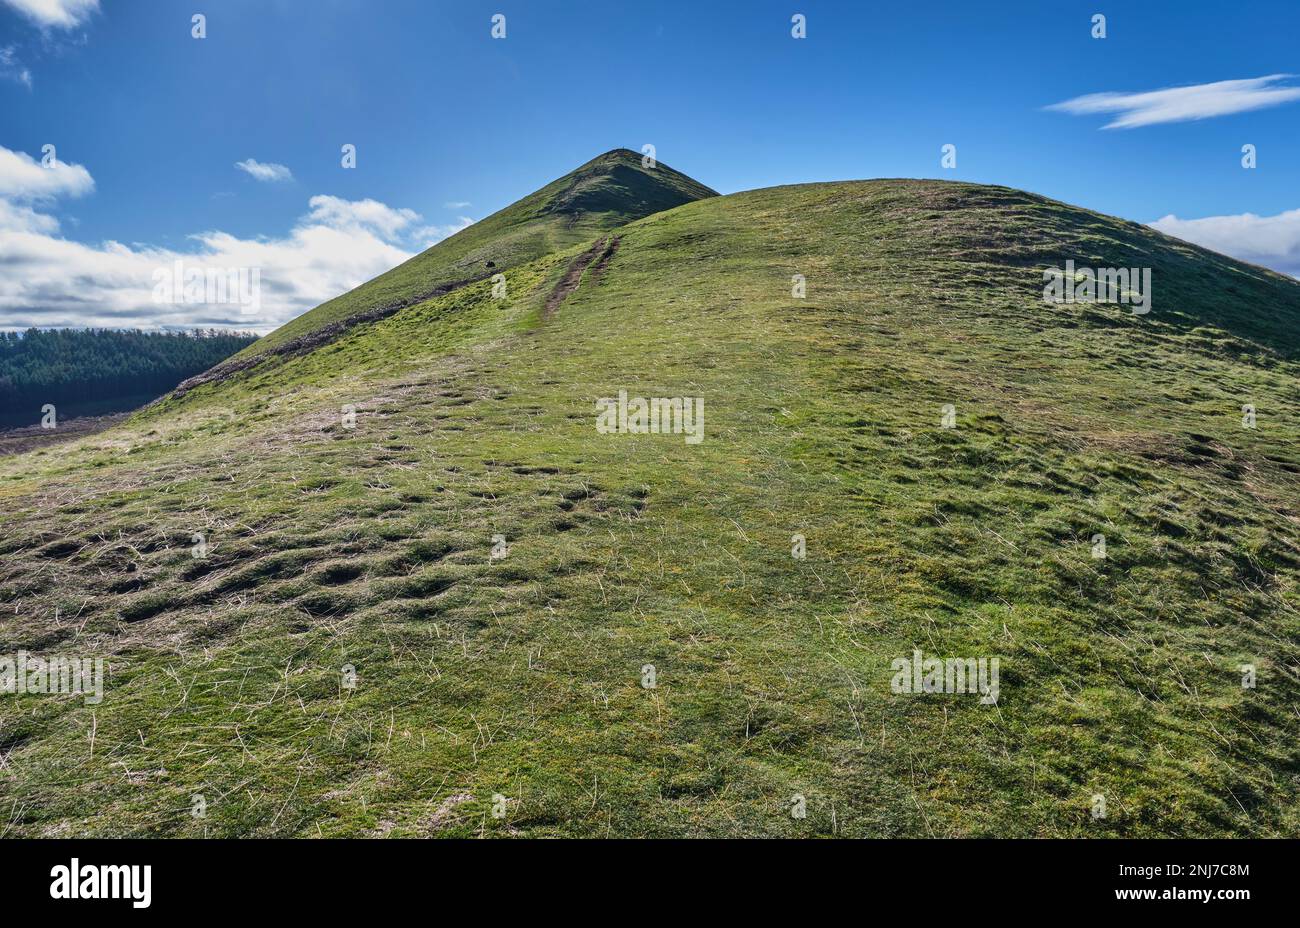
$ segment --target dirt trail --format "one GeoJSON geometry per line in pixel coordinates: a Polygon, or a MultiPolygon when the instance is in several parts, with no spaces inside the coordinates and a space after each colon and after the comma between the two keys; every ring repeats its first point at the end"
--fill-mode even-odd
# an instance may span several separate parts
{"type": "Polygon", "coordinates": [[[596,262],[591,271],[591,277],[593,282],[597,282],[600,280],[612,259],[621,242],[621,236],[615,235],[609,242],[604,251],[596,262]]]}
{"type": "Polygon", "coordinates": [[[619,244],[620,237],[616,236],[611,239],[603,237],[595,242],[592,247],[574,259],[563,277],[547,299],[543,313],[543,319],[550,318],[567,297],[578,288],[583,274],[599,254],[599,260],[592,272],[598,276],[608,264],[619,244]]]}

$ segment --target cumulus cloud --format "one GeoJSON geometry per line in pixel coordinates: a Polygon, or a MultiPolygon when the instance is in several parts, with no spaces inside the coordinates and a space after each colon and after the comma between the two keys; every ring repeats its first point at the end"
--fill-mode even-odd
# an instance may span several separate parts
{"type": "Polygon", "coordinates": [[[284,165],[273,163],[262,163],[250,158],[234,163],[235,167],[247,173],[258,181],[265,182],[279,182],[291,180],[292,176],[291,170],[284,165]]]}
{"type": "Polygon", "coordinates": [[[33,85],[31,71],[17,58],[16,46],[10,45],[0,49],[0,78],[11,80],[24,85],[30,89],[33,85]]]}
{"type": "Polygon", "coordinates": [[[40,27],[70,29],[80,25],[99,9],[99,0],[0,0],[6,5],[22,14],[40,27]]]}
{"type": "Polygon", "coordinates": [[[395,209],[372,199],[349,201],[326,195],[316,195],[309,200],[310,213],[308,219],[315,223],[341,229],[368,229],[391,241],[422,217],[411,209],[395,209]]]}
{"type": "Polygon", "coordinates": [[[1300,87],[1277,85],[1293,75],[1275,74],[1257,78],[1224,81],[1143,92],[1106,92],[1090,94],[1048,106],[1047,109],[1078,115],[1116,114],[1103,128],[1134,128],[1148,125],[1196,120],[1250,111],[1279,105],[1300,99],[1300,87]]]}
{"type": "Polygon", "coordinates": [[[76,326],[157,328],[226,327],[266,332],[301,313],[405,261],[428,243],[430,226],[420,226],[420,214],[373,200],[351,201],[324,195],[309,198],[307,210],[284,236],[244,239],[218,230],[191,234],[192,249],[181,250],[109,241],[91,245],[62,237],[51,198],[79,195],[93,189],[93,180],[85,169],[71,164],[54,180],[30,171],[46,171],[24,154],[0,148],[0,325],[9,329],[36,326],[76,326]],[[256,269],[260,283],[260,306],[255,314],[246,314],[237,302],[155,302],[158,274],[169,274],[179,261],[184,269],[222,273],[256,269]]]}
{"type": "Polygon", "coordinates": [[[81,196],[92,191],[94,187],[93,179],[85,167],[60,161],[55,157],[51,157],[47,166],[23,152],[14,152],[0,145],[0,198],[16,201],[44,201],[66,196],[81,196]]]}
{"type": "Polygon", "coordinates": [[[1300,208],[1269,216],[1260,216],[1250,213],[1185,220],[1170,214],[1150,225],[1159,231],[1233,257],[1270,268],[1300,278],[1300,208]]]}

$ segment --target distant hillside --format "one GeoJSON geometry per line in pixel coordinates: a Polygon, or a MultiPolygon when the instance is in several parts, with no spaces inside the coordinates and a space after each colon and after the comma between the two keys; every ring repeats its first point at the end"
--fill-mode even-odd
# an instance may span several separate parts
{"type": "Polygon", "coordinates": [[[616,149],[600,156],[524,198],[449,237],[401,265],[291,321],[250,347],[244,355],[260,353],[339,321],[397,301],[404,301],[452,284],[480,279],[587,240],[601,232],[694,200],[717,196],[717,192],[661,163],[643,167],[643,156],[626,149],[616,149]]]}
{"type": "Polygon", "coordinates": [[[181,381],[216,364],[256,340],[253,335],[214,332],[171,333],[107,330],[31,330],[21,333],[0,333],[0,427],[33,425],[41,421],[41,406],[53,404],[61,418],[114,412],[139,405],[170,390],[181,381]]]}
{"type": "Polygon", "coordinates": [[[1300,283],[1111,217],[1002,187],[911,179],[808,184],[717,196],[666,173],[680,194],[657,194],[624,154],[615,152],[259,343],[256,361],[173,394],[114,429],[0,461],[0,652],[106,658],[103,701],[35,694],[0,696],[0,803],[8,836],[1300,836],[1300,417],[1300,283]],[[1125,304],[1044,301],[1045,282],[1072,266],[1150,271],[1149,313],[1125,304]],[[998,694],[899,691],[896,663],[924,659],[999,661],[998,694]],[[630,432],[599,417],[620,396],[700,412],[701,433],[630,432]],[[495,299],[485,262],[504,267],[509,293],[495,299]],[[363,322],[328,328],[388,302],[403,304],[363,322]],[[273,345],[304,333],[326,334],[277,355],[273,345]],[[681,196],[681,205],[620,223],[681,196]]]}

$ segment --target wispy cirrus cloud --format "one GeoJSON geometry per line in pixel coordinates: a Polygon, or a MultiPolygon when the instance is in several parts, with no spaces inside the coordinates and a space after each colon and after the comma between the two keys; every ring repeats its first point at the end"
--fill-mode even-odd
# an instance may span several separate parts
{"type": "Polygon", "coordinates": [[[1166,216],[1149,225],[1156,230],[1233,257],[1270,268],[1300,278],[1300,208],[1268,217],[1250,213],[1216,216],[1185,220],[1173,215],[1166,216]]]}
{"type": "Polygon", "coordinates": [[[31,72],[18,58],[16,46],[10,45],[0,49],[0,78],[11,80],[24,85],[30,89],[33,84],[31,72]]]}
{"type": "Polygon", "coordinates": [[[12,9],[32,23],[39,30],[40,42],[10,43],[0,47],[0,80],[16,82],[32,90],[34,82],[32,70],[28,62],[70,45],[84,43],[84,35],[75,35],[74,31],[87,22],[91,16],[99,10],[99,0],[0,0],[0,6],[12,9]]]}
{"type": "Polygon", "coordinates": [[[1115,117],[1102,128],[1122,128],[1126,129],[1158,124],[1197,120],[1256,110],[1300,100],[1300,87],[1280,84],[1294,75],[1275,74],[1256,78],[1223,81],[1142,92],[1106,92],[1089,94],[1051,105],[1045,109],[1077,115],[1111,114],[1115,117]]]}
{"type": "Polygon", "coordinates": [[[274,163],[262,163],[251,158],[236,162],[234,166],[261,182],[281,182],[292,180],[293,176],[291,170],[285,165],[274,163]]]}
{"type": "Polygon", "coordinates": [[[82,24],[95,12],[99,9],[99,0],[0,0],[0,2],[20,13],[42,28],[51,28],[72,29],[82,24]]]}

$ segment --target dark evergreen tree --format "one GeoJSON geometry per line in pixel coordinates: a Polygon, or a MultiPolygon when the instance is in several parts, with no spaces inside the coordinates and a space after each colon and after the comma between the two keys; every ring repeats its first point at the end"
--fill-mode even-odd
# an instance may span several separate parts
{"type": "Polygon", "coordinates": [[[198,374],[250,344],[256,335],[195,329],[194,333],[168,333],[109,330],[50,330],[30,329],[22,333],[0,333],[0,425],[33,424],[38,420],[41,405],[52,403],[67,415],[82,407],[124,408],[127,400],[157,397],[192,375],[198,374]]]}

